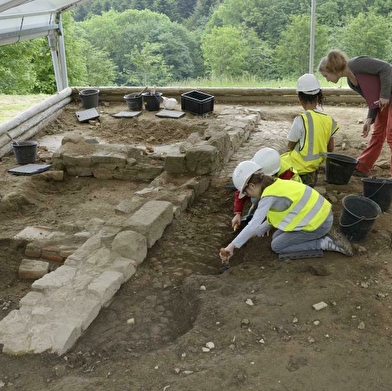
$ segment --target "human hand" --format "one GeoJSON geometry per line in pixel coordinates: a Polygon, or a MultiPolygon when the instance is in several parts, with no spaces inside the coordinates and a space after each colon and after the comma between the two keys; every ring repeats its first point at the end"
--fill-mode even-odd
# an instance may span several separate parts
{"type": "Polygon", "coordinates": [[[370,131],[371,127],[371,120],[369,117],[364,123],[363,127],[362,136],[362,137],[366,138],[368,135],[370,131]]]}
{"type": "Polygon", "coordinates": [[[225,264],[229,262],[229,260],[233,255],[234,246],[230,244],[225,248],[221,248],[219,254],[222,264],[225,264]]]}
{"type": "Polygon", "coordinates": [[[233,218],[231,222],[233,230],[235,231],[240,227],[241,221],[241,216],[240,214],[236,214],[233,218]]]}
{"type": "Polygon", "coordinates": [[[267,236],[268,238],[270,234],[270,230],[269,230],[265,232],[261,237],[267,236]]]}
{"type": "Polygon", "coordinates": [[[381,98],[379,98],[379,100],[375,102],[378,106],[381,111],[385,109],[389,104],[389,99],[381,98]]]}

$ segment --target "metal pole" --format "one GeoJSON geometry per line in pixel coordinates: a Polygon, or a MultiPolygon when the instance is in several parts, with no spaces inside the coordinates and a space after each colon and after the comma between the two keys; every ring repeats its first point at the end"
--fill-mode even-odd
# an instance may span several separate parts
{"type": "Polygon", "coordinates": [[[316,0],[311,0],[311,19],[310,38],[310,42],[309,63],[309,73],[313,74],[314,70],[314,56],[315,36],[315,22],[316,4],[316,0]]]}

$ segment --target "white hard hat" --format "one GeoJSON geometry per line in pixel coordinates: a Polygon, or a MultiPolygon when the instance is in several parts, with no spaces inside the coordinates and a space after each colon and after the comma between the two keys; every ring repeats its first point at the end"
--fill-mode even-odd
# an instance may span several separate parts
{"type": "Polygon", "coordinates": [[[297,92],[302,92],[306,94],[312,95],[316,95],[320,90],[320,85],[317,79],[314,74],[310,74],[308,73],[303,75],[298,79],[297,84],[297,92]]]}
{"type": "Polygon", "coordinates": [[[234,186],[240,191],[239,198],[241,198],[245,196],[244,190],[251,176],[257,171],[261,169],[259,165],[252,161],[244,161],[239,163],[235,169],[232,177],[234,186]]]}
{"type": "Polygon", "coordinates": [[[265,147],[261,149],[253,156],[252,161],[259,165],[262,169],[263,173],[267,175],[275,175],[280,169],[281,165],[280,156],[279,152],[272,148],[268,147],[265,147]]]}

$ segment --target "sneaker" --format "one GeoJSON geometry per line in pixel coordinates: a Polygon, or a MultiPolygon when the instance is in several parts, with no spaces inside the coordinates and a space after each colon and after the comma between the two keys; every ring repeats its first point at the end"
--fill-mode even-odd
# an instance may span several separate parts
{"type": "Polygon", "coordinates": [[[353,176],[366,178],[366,176],[367,178],[369,174],[363,172],[358,170],[354,170],[352,174],[353,176]]]}
{"type": "Polygon", "coordinates": [[[339,233],[333,228],[321,241],[321,246],[322,250],[339,252],[347,256],[353,256],[353,250],[351,244],[346,237],[339,233]]]}

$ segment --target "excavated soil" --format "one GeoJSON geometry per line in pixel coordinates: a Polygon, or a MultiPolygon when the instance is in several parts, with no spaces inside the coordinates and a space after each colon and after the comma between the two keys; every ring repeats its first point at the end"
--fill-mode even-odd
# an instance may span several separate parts
{"type": "MultiPolygon", "coordinates": [[[[45,390],[73,391],[90,390],[142,391],[255,390],[329,391],[392,390],[391,363],[392,332],[391,315],[392,266],[391,247],[392,229],[389,211],[378,217],[364,241],[354,245],[355,255],[351,258],[330,251],[321,258],[280,261],[270,249],[270,237],[254,238],[243,248],[236,252],[229,270],[220,275],[218,250],[233,239],[231,227],[233,191],[225,187],[230,181],[229,176],[215,175],[206,193],[168,227],[131,280],[124,284],[110,305],[104,309],[71,351],[61,357],[48,354],[13,357],[0,353],[0,389],[40,391],[45,390]],[[322,301],[329,305],[318,312],[312,306],[322,301]]],[[[11,154],[0,161],[0,193],[15,192],[14,203],[0,210],[0,320],[17,307],[20,299],[28,292],[31,282],[18,280],[17,272],[26,243],[13,240],[13,236],[27,226],[54,226],[61,230],[72,224],[81,226],[94,217],[107,218],[125,194],[144,188],[146,184],[123,181],[65,177],[63,182],[48,182],[38,177],[13,176],[6,171],[15,165],[15,158],[11,154]]],[[[75,120],[75,106],[71,106],[39,136],[41,159],[49,154],[64,134],[74,132],[113,143],[128,143],[151,148],[184,140],[192,133],[202,131],[224,106],[216,105],[214,113],[201,117],[188,114],[180,119],[159,119],[149,112],[135,119],[116,119],[109,115],[125,109],[121,105],[104,107],[99,121],[82,125],[75,120]]],[[[336,151],[356,158],[364,147],[359,120],[367,113],[364,107],[325,107],[341,126],[336,138],[336,151]]],[[[321,172],[319,182],[333,202],[336,228],[342,211],[342,198],[348,194],[361,194],[362,180],[353,176],[347,185],[330,185],[325,180],[325,173],[321,172]]],[[[278,132],[287,132],[289,124],[300,108],[296,106],[261,107],[265,124],[278,132]]],[[[385,147],[372,175],[389,179],[389,150],[385,147]]],[[[229,161],[232,166],[254,154],[256,147],[251,138],[229,161]]]]}

